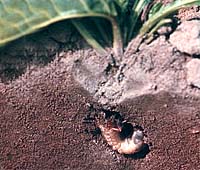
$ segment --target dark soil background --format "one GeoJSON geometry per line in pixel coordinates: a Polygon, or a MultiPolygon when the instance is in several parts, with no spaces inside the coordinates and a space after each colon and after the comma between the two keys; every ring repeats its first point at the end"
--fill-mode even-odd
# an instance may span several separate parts
{"type": "Polygon", "coordinates": [[[87,107],[88,103],[94,104],[95,103],[90,95],[86,91],[73,81],[72,77],[65,72],[60,72],[44,71],[38,76],[25,81],[20,87],[1,87],[0,111],[1,115],[0,120],[1,133],[0,148],[0,157],[1,169],[106,169],[129,169],[154,170],[166,169],[197,170],[200,168],[199,164],[200,154],[200,138],[199,133],[194,133],[199,131],[200,111],[199,99],[184,99],[177,96],[164,93],[139,97],[132,100],[125,101],[116,107],[114,111],[119,111],[130,121],[141,125],[145,130],[148,136],[148,141],[150,152],[129,157],[113,152],[100,135],[91,133],[95,128],[94,123],[85,123],[84,119],[90,112],[87,107]]]}
{"type": "MultiPolygon", "coordinates": [[[[17,40],[1,48],[0,53],[0,170],[11,170],[15,169],[30,170],[54,169],[59,170],[81,170],[88,169],[95,170],[99,169],[104,170],[140,169],[145,170],[200,170],[200,111],[199,84],[198,69],[190,69],[199,67],[199,55],[191,55],[176,49],[174,44],[162,37],[147,45],[143,45],[136,55],[129,48],[121,63],[117,63],[112,55],[100,56],[86,44],[68,20],[50,26],[39,32],[17,40]],[[133,155],[120,155],[109,147],[98,130],[94,121],[86,121],[87,116],[92,114],[89,105],[107,108],[121,113],[127,121],[141,125],[147,134],[147,147],[140,153],[133,155]]],[[[195,26],[196,22],[190,22],[191,27],[195,26]]],[[[179,33],[176,37],[180,37],[179,33]]]]}

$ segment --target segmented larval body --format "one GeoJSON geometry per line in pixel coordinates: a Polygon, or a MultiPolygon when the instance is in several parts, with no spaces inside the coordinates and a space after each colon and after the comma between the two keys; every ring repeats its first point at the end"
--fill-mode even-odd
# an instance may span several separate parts
{"type": "Polygon", "coordinates": [[[113,147],[112,148],[113,150],[117,150],[120,154],[133,154],[140,151],[142,149],[144,142],[144,135],[142,131],[140,130],[139,129],[134,131],[132,136],[129,138],[121,139],[120,136],[120,131],[115,128],[114,128],[107,126],[99,125],[99,127],[101,130],[102,134],[106,140],[109,145],[113,147]]]}

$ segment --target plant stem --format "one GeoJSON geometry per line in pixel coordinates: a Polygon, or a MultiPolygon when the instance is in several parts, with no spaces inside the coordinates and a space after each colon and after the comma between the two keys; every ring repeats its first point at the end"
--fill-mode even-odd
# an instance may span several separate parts
{"type": "Polygon", "coordinates": [[[121,57],[123,54],[123,44],[120,31],[120,28],[117,23],[115,19],[111,17],[109,18],[111,19],[109,19],[112,25],[113,35],[113,49],[114,53],[117,57],[121,57]]]}

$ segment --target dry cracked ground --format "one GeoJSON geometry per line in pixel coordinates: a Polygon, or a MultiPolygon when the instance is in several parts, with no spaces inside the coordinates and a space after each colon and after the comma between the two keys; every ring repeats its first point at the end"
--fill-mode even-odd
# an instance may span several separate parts
{"type": "Polygon", "coordinates": [[[130,44],[121,60],[116,59],[114,55],[100,56],[87,45],[72,28],[67,21],[55,24],[39,32],[11,43],[0,50],[0,169],[5,170],[17,169],[36,170],[50,169],[61,170],[79,170],[89,169],[94,170],[98,169],[105,170],[137,169],[144,170],[200,170],[200,58],[199,38],[200,32],[200,20],[184,21],[168,38],[161,36],[148,45],[143,44],[137,53],[133,53],[132,47],[134,42],[130,44]],[[89,105],[98,105],[98,107],[107,108],[119,112],[130,122],[141,125],[147,134],[147,148],[137,155],[121,155],[110,148],[106,143],[93,121],[85,122],[86,118],[91,112],[89,105]],[[70,26],[65,27],[66,23],[70,26]]]}

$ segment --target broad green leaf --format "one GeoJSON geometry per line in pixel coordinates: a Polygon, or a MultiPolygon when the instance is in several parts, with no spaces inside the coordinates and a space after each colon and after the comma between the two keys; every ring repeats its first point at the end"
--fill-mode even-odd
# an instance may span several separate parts
{"type": "Polygon", "coordinates": [[[0,45],[1,45],[25,35],[29,34],[39,29],[61,20],[68,19],[88,17],[97,17],[104,18],[112,22],[116,18],[117,14],[113,0],[0,0],[0,45]]]}
{"type": "Polygon", "coordinates": [[[98,51],[104,55],[106,52],[103,44],[105,44],[103,41],[110,43],[110,38],[113,38],[113,50],[116,55],[121,56],[123,51],[123,44],[126,44],[138,34],[141,37],[146,34],[150,35],[163,24],[170,22],[167,17],[181,8],[193,5],[200,5],[200,0],[176,0],[166,6],[161,6],[160,4],[156,4],[150,11],[149,18],[142,26],[137,24],[140,20],[140,16],[145,6],[146,6],[154,0],[0,0],[0,45],[7,43],[20,37],[29,34],[58,21],[66,19],[71,19],[74,25],[89,44],[93,46],[98,51]],[[111,24],[104,24],[109,21],[111,24]],[[99,18],[104,20],[105,21],[99,20],[99,18]],[[112,29],[112,34],[110,37],[111,31],[112,29]]]}

